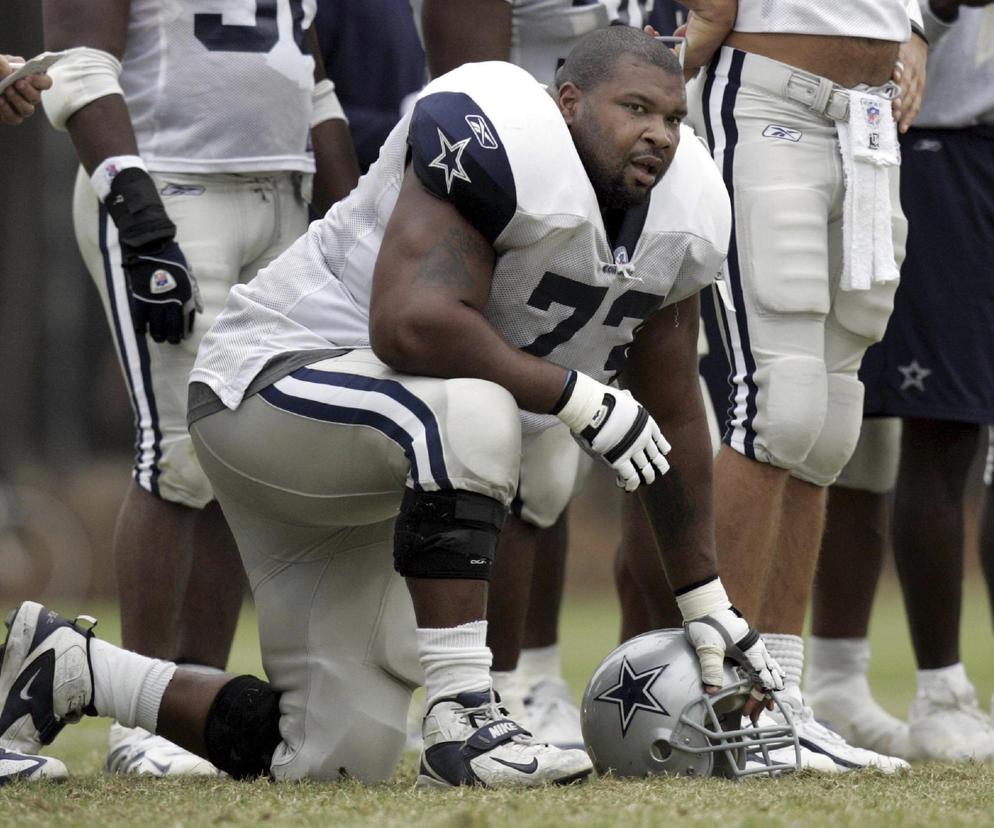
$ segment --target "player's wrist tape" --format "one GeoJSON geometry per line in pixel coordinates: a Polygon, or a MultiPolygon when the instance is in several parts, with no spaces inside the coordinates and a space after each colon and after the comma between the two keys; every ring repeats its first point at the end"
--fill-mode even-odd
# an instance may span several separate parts
{"type": "Polygon", "coordinates": [[[109,213],[117,228],[122,247],[132,252],[156,249],[175,237],[176,227],[167,215],[153,180],[147,172],[136,167],[130,167],[117,174],[110,183],[110,193],[105,202],[109,213]]]}
{"type": "Polygon", "coordinates": [[[675,597],[685,623],[709,615],[720,610],[729,609],[731,605],[720,579],[717,575],[707,581],[676,593],[675,597]]]}
{"type": "Polygon", "coordinates": [[[80,47],[68,50],[67,54],[47,71],[53,82],[51,88],[42,93],[42,103],[47,116],[55,129],[65,131],[67,121],[76,112],[95,100],[113,94],[124,95],[118,79],[122,69],[120,61],[108,52],[88,47],[80,47]]]}
{"type": "Polygon", "coordinates": [[[554,414],[575,433],[579,433],[589,425],[604,401],[604,385],[582,373],[571,370],[567,378],[566,385],[556,405],[550,413],[554,414]]]}
{"type": "Polygon", "coordinates": [[[327,78],[314,85],[311,97],[312,105],[310,124],[312,128],[318,124],[328,120],[342,120],[348,125],[348,119],[335,91],[334,83],[327,78]]]}
{"type": "Polygon", "coordinates": [[[112,181],[120,173],[129,168],[137,168],[147,172],[147,168],[141,157],[134,155],[122,155],[107,158],[98,166],[90,177],[91,184],[100,201],[104,202],[110,194],[112,181]]]}

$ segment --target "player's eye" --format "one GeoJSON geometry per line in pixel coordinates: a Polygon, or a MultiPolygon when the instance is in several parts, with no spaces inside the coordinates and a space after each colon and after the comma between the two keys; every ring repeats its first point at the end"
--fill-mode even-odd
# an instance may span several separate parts
{"type": "Polygon", "coordinates": [[[645,114],[647,110],[645,106],[639,103],[631,102],[624,104],[629,110],[637,114],[645,114]]]}

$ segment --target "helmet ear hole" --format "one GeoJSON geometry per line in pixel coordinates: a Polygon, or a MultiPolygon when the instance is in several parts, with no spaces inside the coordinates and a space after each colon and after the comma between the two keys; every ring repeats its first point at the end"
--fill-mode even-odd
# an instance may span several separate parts
{"type": "Polygon", "coordinates": [[[672,754],[672,747],[668,742],[662,741],[656,741],[651,746],[650,751],[650,755],[654,761],[661,763],[667,762],[670,758],[672,754]]]}

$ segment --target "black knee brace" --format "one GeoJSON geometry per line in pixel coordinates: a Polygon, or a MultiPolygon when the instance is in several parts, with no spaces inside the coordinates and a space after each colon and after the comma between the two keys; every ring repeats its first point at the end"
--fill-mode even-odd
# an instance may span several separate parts
{"type": "Polygon", "coordinates": [[[498,501],[484,495],[460,490],[446,490],[435,492],[416,492],[406,489],[395,529],[394,559],[396,571],[405,577],[424,578],[447,578],[489,580],[499,534],[507,511],[498,501]]]}
{"type": "Polygon", "coordinates": [[[279,704],[280,695],[269,684],[248,675],[235,678],[224,685],[214,700],[207,716],[204,735],[209,760],[218,768],[236,779],[252,778],[269,774],[273,754],[282,737],[279,730],[280,711],[279,704]]]}

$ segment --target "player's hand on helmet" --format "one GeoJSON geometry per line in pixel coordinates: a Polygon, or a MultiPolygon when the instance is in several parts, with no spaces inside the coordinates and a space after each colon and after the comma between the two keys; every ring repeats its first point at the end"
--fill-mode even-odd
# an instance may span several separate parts
{"type": "Polygon", "coordinates": [[[123,263],[130,291],[131,312],[135,332],[140,335],[146,332],[157,342],[180,343],[192,330],[196,313],[204,311],[196,281],[179,246],[170,240],[158,250],[128,254],[123,263]]]}
{"type": "Polygon", "coordinates": [[[697,653],[701,664],[702,680],[706,688],[719,688],[722,684],[724,659],[730,658],[741,666],[763,691],[784,689],[784,672],[769,654],[762,639],[737,609],[730,604],[720,580],[717,576],[711,580],[677,594],[676,599],[683,616],[685,633],[697,653]]]}
{"type": "Polygon", "coordinates": [[[648,485],[670,468],[664,455],[671,449],[654,420],[628,392],[612,388],[576,371],[570,371],[565,389],[553,412],[570,428],[581,447],[610,466],[617,473],[617,485],[632,492],[644,483],[648,485]]]}
{"type": "Polygon", "coordinates": [[[127,279],[134,330],[139,336],[147,333],[157,342],[178,343],[192,332],[195,314],[203,310],[197,283],[182,251],[174,240],[177,227],[168,217],[154,181],[142,167],[129,166],[119,170],[112,166],[113,162],[131,160],[127,157],[106,159],[98,170],[106,170],[111,179],[105,204],[118,230],[123,266],[127,279]]]}

